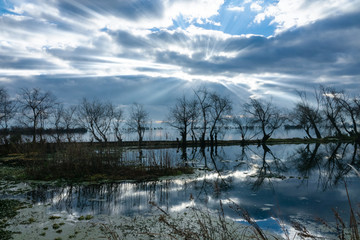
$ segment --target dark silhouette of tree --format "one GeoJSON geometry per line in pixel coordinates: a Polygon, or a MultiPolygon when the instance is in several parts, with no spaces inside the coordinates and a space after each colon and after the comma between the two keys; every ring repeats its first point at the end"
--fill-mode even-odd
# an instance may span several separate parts
{"type": "Polygon", "coordinates": [[[250,99],[250,102],[244,104],[244,112],[250,115],[248,116],[252,119],[252,123],[256,126],[256,125],[260,127],[262,135],[262,142],[266,142],[270,138],[274,131],[281,127],[285,120],[285,118],[281,115],[280,110],[275,107],[271,102],[264,102],[260,100],[256,99],[250,99]]]}
{"type": "Polygon", "coordinates": [[[66,137],[68,142],[72,142],[73,140],[74,134],[70,131],[78,126],[78,122],[76,116],[77,107],[75,106],[70,106],[70,107],[63,109],[62,122],[63,122],[62,124],[66,132],[66,137]]]}
{"type": "Polygon", "coordinates": [[[191,136],[193,143],[197,144],[196,143],[198,138],[196,132],[197,125],[199,121],[200,115],[199,109],[199,105],[195,98],[193,100],[189,102],[191,110],[192,109],[193,109],[192,120],[191,118],[190,129],[191,136]]]}
{"type": "Polygon", "coordinates": [[[114,110],[115,108],[112,103],[108,102],[101,102],[100,100],[94,99],[90,101],[84,98],[78,108],[78,114],[79,120],[82,126],[86,128],[91,134],[94,139],[99,142],[108,142],[108,135],[111,129],[112,122],[114,117],[114,110]]]}
{"type": "Polygon", "coordinates": [[[226,96],[221,96],[214,92],[212,92],[209,96],[210,103],[209,112],[210,138],[210,142],[211,146],[214,146],[214,139],[215,141],[215,146],[217,142],[217,135],[220,129],[227,123],[230,118],[229,117],[231,114],[232,108],[232,104],[229,98],[225,97],[226,96]]]}
{"type": "Polygon", "coordinates": [[[121,126],[124,120],[124,115],[122,109],[116,109],[114,112],[113,125],[113,129],[115,137],[118,142],[122,142],[122,135],[121,126]]]}
{"type": "Polygon", "coordinates": [[[210,103],[209,98],[210,94],[207,89],[208,88],[202,87],[204,88],[198,88],[200,89],[194,91],[196,97],[198,101],[199,106],[199,110],[201,117],[202,126],[200,128],[200,144],[202,149],[206,148],[205,147],[205,138],[208,126],[208,122],[209,110],[211,106],[210,103]]]}
{"type": "Polygon", "coordinates": [[[3,140],[7,143],[6,137],[8,134],[10,121],[13,119],[16,113],[16,102],[11,100],[7,90],[5,88],[1,87],[0,88],[0,125],[2,129],[2,133],[4,138],[3,140]]]}
{"type": "Polygon", "coordinates": [[[310,103],[305,92],[298,92],[301,101],[297,103],[291,116],[292,121],[296,124],[302,127],[305,131],[309,138],[313,138],[309,130],[314,130],[317,138],[322,138],[319,128],[319,126],[323,121],[321,114],[320,101],[320,97],[319,93],[315,90],[314,96],[316,101],[315,100],[315,105],[311,104],[310,103]]]}
{"type": "Polygon", "coordinates": [[[129,113],[129,117],[127,121],[127,123],[130,128],[130,130],[134,130],[138,133],[138,138],[139,146],[141,146],[146,128],[149,118],[149,113],[145,110],[143,105],[137,103],[133,103],[130,108],[129,113]]]}
{"type": "Polygon", "coordinates": [[[321,96],[321,102],[323,107],[322,109],[323,113],[326,117],[330,124],[331,128],[335,129],[336,133],[336,135],[343,135],[343,134],[340,128],[341,128],[342,108],[339,99],[340,96],[344,94],[344,92],[342,91],[338,91],[333,88],[329,87],[320,86],[321,96]]]}
{"type": "Polygon", "coordinates": [[[252,128],[250,119],[248,117],[241,115],[243,116],[235,116],[233,119],[233,123],[238,130],[241,136],[241,140],[244,142],[250,128],[252,128]]]}
{"type": "Polygon", "coordinates": [[[187,136],[191,128],[190,128],[193,123],[193,122],[197,117],[198,114],[196,101],[194,104],[194,101],[186,99],[185,95],[181,96],[183,97],[177,99],[175,106],[171,107],[169,111],[169,114],[167,119],[167,123],[172,127],[173,127],[179,131],[181,138],[181,143],[182,147],[186,147],[187,140],[187,136]]]}
{"type": "Polygon", "coordinates": [[[65,128],[62,127],[62,120],[64,113],[64,106],[61,104],[60,104],[56,106],[53,112],[53,124],[55,128],[55,139],[57,143],[60,143],[62,141],[61,138],[61,130],[65,128]]]}
{"type": "MultiPolygon", "coordinates": [[[[27,126],[32,126],[33,132],[33,142],[36,143],[36,136],[38,132],[39,125],[44,129],[45,122],[48,118],[51,112],[53,111],[56,104],[56,97],[49,92],[43,92],[37,88],[30,89],[22,88],[20,92],[17,100],[19,104],[20,111],[20,115],[19,121],[23,124],[27,126]]],[[[42,140],[41,131],[39,131],[40,135],[40,140],[42,140]]]]}
{"type": "Polygon", "coordinates": [[[350,98],[347,94],[343,94],[338,96],[337,100],[340,106],[341,106],[342,112],[341,119],[342,125],[345,130],[350,136],[354,136],[354,135],[359,137],[359,130],[358,130],[360,122],[360,101],[358,97],[356,97],[350,98]]]}

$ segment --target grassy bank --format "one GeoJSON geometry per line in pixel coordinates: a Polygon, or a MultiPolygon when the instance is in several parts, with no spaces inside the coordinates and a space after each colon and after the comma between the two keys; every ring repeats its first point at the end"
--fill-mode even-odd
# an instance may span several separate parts
{"type": "Polygon", "coordinates": [[[8,227],[9,225],[8,221],[13,218],[18,214],[17,211],[25,206],[25,204],[21,202],[16,200],[2,199],[0,201],[0,239],[5,240],[12,239],[13,232],[6,229],[7,225],[8,227]]]}
{"type": "MultiPolygon", "coordinates": [[[[137,142],[133,141],[123,142],[94,143],[86,142],[56,143],[12,143],[0,146],[0,179],[37,180],[55,180],[60,179],[82,181],[113,180],[152,180],[161,177],[192,173],[193,169],[184,165],[174,165],[173,160],[166,152],[168,148],[179,147],[179,142],[175,141],[145,141],[140,149],[137,142]],[[163,149],[163,153],[157,155],[151,154],[145,157],[141,149],[163,149]],[[123,154],[130,149],[138,155],[130,156],[123,154]]],[[[343,137],[339,138],[307,139],[298,138],[284,139],[270,139],[265,143],[269,145],[286,144],[303,144],[320,143],[343,142],[355,142],[356,139],[348,137],[343,137]]],[[[264,144],[259,140],[248,140],[244,141],[236,140],[231,140],[227,141],[218,141],[217,146],[246,145],[259,145],[264,144]]],[[[198,143],[187,141],[188,147],[199,147],[198,143]]],[[[206,142],[208,147],[210,142],[206,142]]]]}
{"type": "MultiPolygon", "coordinates": [[[[22,143],[10,143],[6,145],[0,145],[0,154],[5,154],[17,153],[27,151],[36,151],[40,149],[45,149],[50,151],[60,147],[61,148],[68,147],[73,145],[85,147],[101,147],[105,146],[110,147],[130,147],[139,148],[139,144],[138,141],[124,141],[120,142],[109,142],[105,143],[99,142],[64,142],[58,143],[54,142],[40,143],[32,143],[28,142],[22,143]]],[[[216,143],[217,146],[248,145],[269,144],[267,145],[286,144],[297,144],[326,143],[341,143],[358,142],[360,138],[347,136],[340,136],[338,137],[312,138],[271,138],[264,142],[259,139],[243,140],[218,140],[216,143]]],[[[179,141],[165,140],[167,141],[143,141],[141,145],[143,149],[149,148],[153,149],[164,148],[172,148],[181,147],[181,142],[179,141]]],[[[199,147],[202,145],[197,141],[186,141],[186,147],[199,147]]],[[[210,148],[211,142],[209,141],[205,141],[205,146],[210,148]]]]}
{"type": "Polygon", "coordinates": [[[55,145],[38,145],[33,148],[24,148],[22,152],[6,154],[2,155],[0,159],[1,168],[0,169],[0,179],[11,180],[57,180],[61,179],[75,181],[123,180],[136,180],[140,181],[157,179],[161,177],[194,173],[192,168],[180,165],[174,165],[172,160],[167,152],[150,153],[144,154],[141,150],[137,151],[133,151],[133,155],[125,154],[125,150],[121,147],[103,146],[94,144],[72,143],[73,144],[55,145]]]}

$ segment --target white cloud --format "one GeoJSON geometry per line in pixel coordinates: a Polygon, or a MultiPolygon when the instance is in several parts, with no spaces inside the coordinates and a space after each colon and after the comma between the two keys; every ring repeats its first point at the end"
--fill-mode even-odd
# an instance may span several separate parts
{"type": "Polygon", "coordinates": [[[360,2],[359,0],[330,0],[326,1],[320,0],[298,0],[294,1],[284,0],[279,0],[276,4],[265,7],[264,11],[261,12],[255,17],[254,22],[259,23],[265,20],[265,18],[273,18],[272,23],[277,25],[277,32],[281,32],[294,27],[298,27],[306,25],[314,22],[321,19],[324,19],[330,16],[334,16],[352,12],[359,10],[360,2]]]}
{"type": "Polygon", "coordinates": [[[181,14],[185,19],[190,19],[190,20],[199,18],[203,18],[207,19],[218,14],[218,11],[223,4],[225,0],[195,0],[197,1],[191,0],[181,0],[173,2],[167,4],[165,15],[168,18],[175,18],[181,14]]]}
{"type": "MultiPolygon", "coordinates": [[[[14,9],[19,15],[6,14],[0,15],[0,82],[15,76],[29,77],[42,75],[54,77],[58,74],[66,74],[73,77],[97,77],[138,76],[165,79],[176,78],[190,82],[201,81],[228,84],[230,89],[242,85],[242,91],[257,96],[280,89],[288,89],[295,84],[290,77],[298,74],[315,76],[311,79],[319,79],[313,72],[326,78],[336,69],[342,75],[356,74],[357,54],[359,33],[353,29],[330,29],[326,32],[314,30],[301,34],[305,30],[280,34],[269,38],[250,34],[237,36],[192,25],[197,23],[201,25],[208,24],[220,26],[213,19],[223,4],[223,0],[171,0],[158,1],[162,13],[156,14],[158,10],[148,13],[146,9],[139,8],[140,14],[135,11],[136,18],[116,14],[110,9],[111,3],[100,4],[96,1],[91,3],[103,7],[96,11],[89,5],[80,8],[81,13],[75,14],[58,9],[56,4],[63,0],[29,0],[26,4],[20,0],[14,9]],[[191,24],[188,28],[167,29],[180,15],[191,24]],[[352,49],[348,52],[344,52],[344,48],[352,49]]],[[[268,6],[262,1],[248,1],[246,8],[250,7],[254,11],[260,11],[255,20],[259,23],[268,17],[273,18],[273,23],[278,24],[278,31],[283,31],[289,28],[301,26],[329,16],[351,11],[359,0],[339,1],[330,0],[327,5],[319,0],[280,1],[276,4],[268,6]]],[[[244,11],[244,5],[227,7],[228,11],[244,11]]],[[[77,5],[91,0],[78,0],[77,5]]],[[[223,29],[230,26],[223,22],[223,29]]],[[[304,84],[296,79],[298,85],[304,84]]],[[[318,26],[318,30],[325,26],[318,26]]]]}
{"type": "Polygon", "coordinates": [[[232,11],[240,12],[244,12],[245,10],[245,8],[244,7],[234,6],[232,7],[227,8],[227,10],[232,11]]]}
{"type": "Polygon", "coordinates": [[[258,12],[262,10],[262,7],[259,2],[255,2],[251,4],[250,7],[251,11],[253,11],[258,12]]]}

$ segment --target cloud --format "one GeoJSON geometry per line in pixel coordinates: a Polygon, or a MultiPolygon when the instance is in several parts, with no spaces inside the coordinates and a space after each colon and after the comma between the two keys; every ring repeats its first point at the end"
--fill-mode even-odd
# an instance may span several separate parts
{"type": "Polygon", "coordinates": [[[261,5],[262,2],[259,1],[251,3],[250,7],[251,11],[253,11],[258,12],[262,10],[263,8],[261,5]]]}
{"type": "MultiPolygon", "coordinates": [[[[270,38],[266,38],[261,36],[242,36],[214,35],[204,32],[197,34],[191,32],[187,32],[188,39],[192,39],[192,52],[200,48],[201,54],[195,54],[189,55],[173,51],[166,51],[158,52],[157,59],[160,62],[169,62],[183,66],[183,70],[193,73],[209,74],[216,73],[224,73],[228,72],[241,73],[271,72],[289,74],[302,74],[316,76],[331,74],[341,69],[345,66],[356,66],[359,61],[358,51],[354,51],[354,49],[359,49],[360,46],[355,39],[360,36],[360,19],[359,14],[355,13],[351,15],[345,15],[324,21],[320,21],[311,25],[302,27],[295,30],[282,33],[270,38]],[[227,57],[227,52],[234,52],[231,57],[227,57]]],[[[348,71],[347,75],[357,74],[357,71],[348,71]]]]}
{"type": "Polygon", "coordinates": [[[263,21],[267,18],[272,19],[271,23],[276,24],[277,28],[277,32],[285,31],[285,30],[296,27],[304,26],[329,17],[339,16],[344,14],[353,13],[358,11],[360,2],[359,0],[330,0],[325,2],[322,0],[302,0],[292,1],[284,0],[280,0],[272,4],[265,7],[264,11],[260,13],[255,17],[254,22],[259,23],[263,21]]]}
{"type": "Polygon", "coordinates": [[[233,7],[228,7],[227,9],[228,11],[243,12],[245,11],[245,7],[241,6],[243,7],[235,6],[231,6],[233,7]]]}
{"type": "MultiPolygon", "coordinates": [[[[262,1],[248,1],[236,6],[230,1],[191,0],[155,1],[138,0],[122,1],[99,1],[81,0],[77,1],[63,0],[42,1],[38,0],[25,1],[13,0],[8,6],[8,11],[0,16],[0,28],[3,32],[0,36],[0,79],[6,79],[6,85],[13,79],[20,85],[27,83],[16,79],[30,79],[39,86],[55,87],[56,83],[65,85],[71,83],[85,91],[89,95],[102,91],[110,91],[109,96],[117,99],[115,90],[132,100],[131,92],[147,97],[151,103],[158,104],[166,98],[173,96],[162,91],[174,91],[170,85],[177,87],[181,85],[196,86],[198,82],[221,86],[239,97],[258,96],[277,92],[281,92],[283,98],[290,99],[291,89],[327,82],[337,86],[336,78],[353,90],[360,73],[359,60],[360,14],[354,10],[355,1],[329,1],[328,5],[322,7],[319,0],[309,2],[305,0],[290,4],[281,0],[271,5],[262,1]],[[226,26],[226,11],[234,19],[249,16],[258,15],[255,19],[261,26],[271,19],[273,24],[277,26],[277,33],[269,37],[253,34],[232,35],[223,32],[229,28],[233,28],[235,23],[230,21],[226,26]],[[148,91],[151,85],[158,90],[148,91]],[[221,21],[221,26],[213,26],[221,21]],[[256,12],[247,12],[251,8],[256,12]],[[309,13],[315,8],[314,14],[309,13]],[[125,89],[119,90],[118,85],[125,89]],[[158,91],[158,95],[152,93],[158,91]]],[[[76,96],[83,94],[65,87],[63,95],[72,93],[76,96]]],[[[118,100],[126,101],[125,97],[118,100]]]]}

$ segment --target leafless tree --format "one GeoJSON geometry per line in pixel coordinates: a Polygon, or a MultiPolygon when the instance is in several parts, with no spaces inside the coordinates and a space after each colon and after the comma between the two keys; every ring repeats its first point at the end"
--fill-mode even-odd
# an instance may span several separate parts
{"type": "Polygon", "coordinates": [[[122,109],[118,108],[120,109],[115,109],[114,112],[112,127],[114,132],[115,138],[116,138],[118,142],[122,142],[122,135],[121,126],[124,120],[124,115],[122,109]]]}
{"type": "Polygon", "coordinates": [[[12,120],[16,113],[16,102],[10,99],[10,97],[7,90],[3,87],[0,87],[0,125],[5,134],[7,134],[9,126],[10,121],[12,120]]]}
{"type": "Polygon", "coordinates": [[[128,117],[127,123],[131,130],[135,130],[138,135],[138,137],[139,147],[142,143],[143,139],[149,118],[149,113],[145,110],[143,105],[137,103],[133,103],[130,108],[129,115],[129,119],[128,117]]]}
{"type": "Polygon", "coordinates": [[[191,110],[192,108],[193,110],[193,114],[191,115],[192,119],[189,121],[191,122],[190,127],[190,133],[193,142],[197,143],[198,135],[197,137],[196,131],[197,125],[199,121],[200,116],[199,109],[199,105],[197,100],[195,99],[194,99],[189,102],[191,110]]]}
{"type": "Polygon", "coordinates": [[[233,118],[233,123],[237,128],[241,136],[241,140],[244,142],[246,137],[248,133],[248,131],[252,126],[251,127],[251,122],[249,118],[243,115],[239,116],[237,116],[233,118]]]}
{"type": "Polygon", "coordinates": [[[360,102],[359,97],[355,97],[351,98],[347,95],[345,94],[341,94],[337,99],[341,107],[343,113],[341,117],[342,126],[349,135],[354,136],[359,136],[359,132],[360,116],[360,102]]]}
{"type": "Polygon", "coordinates": [[[197,112],[197,107],[196,102],[189,100],[186,99],[185,95],[181,96],[183,97],[177,99],[175,106],[171,107],[168,114],[167,123],[172,127],[173,127],[179,131],[181,137],[182,147],[186,147],[187,140],[187,136],[189,132],[191,129],[192,124],[194,124],[194,118],[195,120],[198,113],[197,112]]]}
{"type": "Polygon", "coordinates": [[[295,109],[291,115],[292,117],[292,121],[296,124],[300,125],[305,131],[309,138],[313,138],[309,130],[314,130],[317,138],[322,138],[319,128],[321,123],[322,123],[323,119],[321,115],[320,94],[315,90],[314,96],[315,98],[314,104],[311,104],[305,92],[298,92],[300,97],[300,101],[295,105],[295,109]]]}
{"type": "Polygon", "coordinates": [[[114,107],[112,103],[108,102],[102,102],[99,100],[93,98],[90,102],[88,99],[84,98],[78,108],[78,113],[79,121],[83,127],[85,127],[91,134],[94,139],[99,142],[108,142],[108,133],[110,132],[113,119],[114,115],[114,107]]]}
{"type": "Polygon", "coordinates": [[[271,102],[264,102],[260,100],[256,99],[250,99],[250,102],[244,104],[244,112],[250,115],[248,116],[252,119],[252,123],[259,126],[263,135],[262,142],[266,142],[270,138],[274,131],[281,127],[285,120],[285,118],[281,115],[280,110],[275,107],[271,102]]]}
{"type": "Polygon", "coordinates": [[[196,97],[198,101],[201,117],[202,127],[201,125],[200,139],[200,143],[202,148],[206,147],[205,146],[205,138],[208,126],[208,122],[209,110],[211,106],[209,101],[210,95],[209,90],[208,92],[207,88],[203,87],[204,88],[198,88],[200,89],[194,91],[196,97]]]}
{"type": "Polygon", "coordinates": [[[62,124],[66,132],[66,137],[68,142],[72,142],[73,140],[73,133],[70,132],[70,130],[75,128],[78,124],[78,122],[76,118],[76,114],[77,108],[76,106],[69,106],[68,108],[64,108],[63,111],[62,120],[62,124]]]}
{"type": "Polygon", "coordinates": [[[333,88],[329,87],[320,86],[321,96],[321,102],[323,107],[322,110],[326,118],[329,122],[331,127],[335,130],[337,135],[343,135],[343,134],[340,128],[341,128],[342,108],[339,100],[344,93],[343,91],[338,91],[333,88]]]}
{"type": "Polygon", "coordinates": [[[55,132],[54,137],[57,143],[60,143],[61,141],[61,134],[60,132],[63,128],[62,124],[62,120],[64,115],[64,106],[61,104],[58,104],[54,110],[52,116],[53,114],[52,120],[53,118],[53,124],[55,128],[55,132]]]}
{"type": "MultiPolygon", "coordinates": [[[[43,92],[37,88],[30,89],[22,88],[17,99],[19,104],[21,116],[20,115],[19,121],[23,124],[27,126],[31,126],[33,130],[33,142],[36,142],[36,136],[38,132],[39,125],[44,128],[45,122],[48,118],[50,114],[53,110],[56,104],[56,98],[52,93],[48,92],[43,92]]],[[[40,133],[41,140],[42,140],[41,131],[40,133]]]]}
{"type": "Polygon", "coordinates": [[[232,105],[231,101],[228,97],[222,96],[214,92],[212,92],[209,97],[210,103],[209,114],[210,134],[209,132],[211,142],[211,146],[214,146],[214,139],[216,144],[217,141],[217,135],[222,126],[224,126],[229,119],[229,117],[231,114],[232,109],[232,105]]]}

